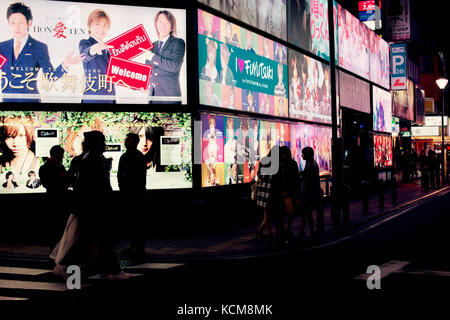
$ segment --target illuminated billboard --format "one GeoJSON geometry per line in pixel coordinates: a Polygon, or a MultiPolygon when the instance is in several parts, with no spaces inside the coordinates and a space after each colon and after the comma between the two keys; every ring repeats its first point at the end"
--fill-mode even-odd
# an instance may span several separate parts
{"type": "Polygon", "coordinates": [[[329,43],[328,20],[328,0],[305,0],[303,1],[289,1],[288,14],[288,41],[322,58],[329,60],[329,43]]]}
{"type": "Polygon", "coordinates": [[[393,159],[392,140],[391,136],[381,135],[373,135],[374,147],[374,164],[376,168],[384,168],[389,167],[393,165],[393,159]]]}
{"type": "Polygon", "coordinates": [[[305,162],[302,158],[301,154],[301,150],[306,147],[310,147],[314,149],[314,158],[319,166],[320,174],[323,175],[331,174],[332,167],[331,156],[331,138],[332,132],[331,127],[299,123],[297,124],[291,124],[290,128],[291,140],[291,152],[294,160],[298,163],[300,172],[305,168],[305,162]]]}
{"type": "Polygon", "coordinates": [[[415,87],[413,82],[409,78],[406,82],[407,90],[399,91],[392,91],[393,101],[393,115],[406,120],[414,121],[414,99],[415,87]]]}
{"type": "Polygon", "coordinates": [[[271,148],[276,145],[290,147],[290,125],[286,123],[265,121],[241,117],[227,116],[221,116],[213,114],[202,114],[202,136],[201,140],[202,160],[202,187],[206,187],[235,184],[254,182],[258,170],[260,159],[268,154],[271,148]]]}
{"type": "Polygon", "coordinates": [[[135,104],[158,103],[187,104],[185,47],[186,35],[186,10],[173,9],[56,1],[30,0],[24,4],[7,1],[1,1],[0,10],[4,18],[0,19],[0,28],[5,31],[0,36],[0,61],[4,61],[1,82],[1,98],[3,102],[87,103],[126,103],[135,104]],[[15,24],[23,27],[14,28],[15,24]]]}
{"type": "Polygon", "coordinates": [[[271,34],[281,39],[286,40],[286,0],[244,0],[234,1],[212,0],[198,0],[198,1],[215,9],[227,15],[254,27],[271,34]]]}
{"type": "Polygon", "coordinates": [[[293,50],[289,50],[289,117],[294,118],[325,123],[331,123],[331,100],[330,77],[330,70],[329,66],[293,50]]]}
{"type": "Polygon", "coordinates": [[[73,158],[82,154],[82,144],[85,132],[96,130],[103,132],[106,138],[106,151],[103,156],[111,162],[110,178],[113,190],[118,190],[117,172],[119,159],[125,150],[123,144],[127,133],[136,133],[141,138],[137,149],[143,153],[147,161],[147,189],[159,189],[188,188],[192,187],[191,160],[191,119],[189,114],[174,113],[82,112],[52,112],[0,111],[0,193],[18,193],[45,192],[45,188],[39,183],[39,169],[49,155],[50,148],[55,145],[61,145],[65,151],[63,164],[67,170],[73,158]]]}
{"type": "Polygon", "coordinates": [[[390,92],[384,90],[377,87],[373,86],[373,131],[392,132],[392,97],[390,92]]]}
{"type": "Polygon", "coordinates": [[[368,80],[370,76],[370,58],[369,53],[370,29],[340,5],[338,5],[338,39],[339,61],[339,66],[348,70],[368,80]]]}
{"type": "Polygon", "coordinates": [[[288,88],[287,51],[286,47],[266,38],[217,17],[202,10],[198,10],[198,39],[199,61],[199,79],[200,103],[206,105],[265,114],[275,116],[288,117],[288,88]]]}
{"type": "Polygon", "coordinates": [[[370,80],[374,82],[387,89],[391,88],[390,87],[390,49],[389,44],[375,33],[371,31],[370,34],[370,80]]]}

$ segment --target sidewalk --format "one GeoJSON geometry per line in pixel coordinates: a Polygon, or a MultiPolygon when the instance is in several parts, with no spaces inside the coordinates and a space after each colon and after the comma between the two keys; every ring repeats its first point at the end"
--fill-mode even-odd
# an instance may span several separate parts
{"type": "MultiPolygon", "coordinates": [[[[256,239],[256,226],[241,227],[219,233],[198,235],[168,236],[148,236],[147,241],[146,252],[148,261],[152,262],[167,261],[174,261],[179,262],[189,260],[217,258],[221,257],[254,256],[284,252],[300,248],[295,246],[279,249],[268,247],[266,240],[256,239]]],[[[354,199],[350,201],[350,217],[349,221],[338,226],[333,225],[330,214],[330,205],[325,205],[325,232],[313,243],[306,243],[301,247],[313,246],[327,243],[347,234],[359,226],[370,223],[383,216],[396,211],[428,196],[434,196],[437,190],[424,191],[420,185],[420,179],[410,183],[398,183],[398,200],[396,204],[391,204],[391,188],[385,189],[385,209],[378,208],[378,194],[369,194],[369,213],[364,213],[361,199],[354,199]]],[[[27,245],[16,245],[0,244],[0,256],[32,256],[36,258],[47,258],[49,253],[49,248],[45,246],[27,245]]],[[[119,258],[126,258],[120,256],[120,251],[128,246],[128,242],[121,242],[116,245],[116,252],[119,258]]],[[[299,232],[300,218],[296,216],[293,226],[293,231],[296,236],[299,232]]],[[[449,186],[444,186],[441,190],[449,188],[449,186]]]]}

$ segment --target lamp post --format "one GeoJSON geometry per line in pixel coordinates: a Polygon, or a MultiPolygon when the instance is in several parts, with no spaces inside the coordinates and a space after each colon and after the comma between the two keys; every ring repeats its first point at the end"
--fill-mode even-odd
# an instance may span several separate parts
{"type": "Polygon", "coordinates": [[[444,96],[444,90],[447,85],[448,81],[448,79],[442,77],[436,80],[437,87],[438,86],[442,91],[442,110],[441,114],[442,120],[442,131],[441,129],[442,137],[442,147],[441,151],[442,165],[442,184],[444,184],[446,180],[446,176],[445,155],[445,145],[444,124],[444,113],[445,109],[444,96]]]}

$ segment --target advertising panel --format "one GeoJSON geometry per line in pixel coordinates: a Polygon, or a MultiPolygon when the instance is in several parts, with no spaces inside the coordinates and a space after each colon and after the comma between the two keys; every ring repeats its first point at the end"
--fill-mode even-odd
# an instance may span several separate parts
{"type": "Polygon", "coordinates": [[[440,136],[440,128],[436,126],[437,127],[411,127],[411,129],[412,137],[416,137],[440,136]]]}
{"type": "Polygon", "coordinates": [[[235,184],[254,182],[258,170],[260,158],[266,156],[272,147],[276,145],[291,147],[290,125],[286,123],[264,121],[240,117],[220,116],[212,114],[202,114],[202,187],[206,187],[235,184]]]}
{"type": "Polygon", "coordinates": [[[147,189],[192,188],[191,163],[191,124],[190,115],[178,113],[78,112],[56,112],[0,111],[0,193],[16,193],[45,192],[45,188],[39,183],[39,169],[49,155],[50,148],[55,144],[63,146],[65,153],[63,164],[67,170],[73,158],[82,154],[82,143],[84,139],[84,133],[95,130],[102,131],[106,138],[106,151],[104,155],[111,164],[110,177],[113,190],[118,190],[117,172],[119,158],[125,150],[123,143],[128,133],[137,133],[140,138],[138,148],[144,155],[147,161],[147,189]],[[163,148],[162,137],[178,141],[179,154],[175,155],[173,149],[163,148]],[[32,185],[29,178],[33,180],[32,185]]]}
{"type": "Polygon", "coordinates": [[[320,174],[325,175],[331,174],[331,133],[331,127],[305,124],[290,124],[291,144],[291,152],[294,160],[298,163],[300,172],[305,168],[305,162],[302,158],[301,154],[301,150],[306,147],[310,147],[314,149],[314,158],[319,166],[320,174]]]}
{"type": "Polygon", "coordinates": [[[391,136],[381,135],[373,135],[374,147],[374,164],[376,168],[384,168],[389,167],[393,165],[393,159],[392,140],[391,136]]]}
{"type": "Polygon", "coordinates": [[[339,66],[348,70],[366,79],[370,79],[370,57],[369,53],[370,49],[369,44],[371,30],[340,5],[338,5],[338,35],[339,61],[339,66]]]}
{"type": "Polygon", "coordinates": [[[400,119],[396,117],[392,117],[392,137],[398,137],[400,132],[400,119]]]}
{"type": "Polygon", "coordinates": [[[325,0],[304,0],[300,1],[289,1],[288,14],[288,41],[324,59],[329,60],[329,44],[328,21],[328,2],[325,0]]]}
{"type": "Polygon", "coordinates": [[[186,10],[72,2],[37,0],[28,0],[26,4],[3,1],[0,5],[0,11],[6,15],[0,21],[0,29],[5,30],[0,37],[0,54],[3,58],[4,64],[1,70],[1,98],[3,102],[87,103],[131,103],[136,104],[159,103],[187,103],[185,50],[186,32],[186,10]],[[169,28],[162,27],[163,22],[168,22],[169,28]],[[22,28],[14,29],[14,25],[21,24],[22,28]]]}
{"type": "Polygon", "coordinates": [[[286,40],[286,0],[244,0],[234,1],[212,0],[198,0],[199,2],[218,10],[225,14],[273,35],[281,39],[286,40]]]}
{"type": "Polygon", "coordinates": [[[402,119],[413,121],[414,121],[414,110],[409,108],[408,103],[408,98],[407,91],[405,90],[403,91],[392,91],[393,103],[393,115],[402,119]]]}
{"type": "Polygon", "coordinates": [[[394,44],[390,44],[391,56],[391,90],[395,91],[398,90],[406,90],[407,86],[406,82],[407,78],[407,72],[406,65],[407,59],[406,48],[406,44],[402,43],[398,43],[394,44]]]}
{"type": "MultiPolygon", "coordinates": [[[[425,126],[442,126],[442,117],[440,116],[425,116],[425,126]]],[[[448,124],[448,118],[446,115],[444,118],[444,126],[447,126],[448,124]]]]}
{"type": "Polygon", "coordinates": [[[415,101],[416,107],[416,117],[415,122],[419,124],[425,124],[425,108],[424,91],[420,88],[422,87],[416,87],[416,97],[415,101]]]}
{"type": "Polygon", "coordinates": [[[369,83],[361,80],[344,72],[339,71],[339,102],[340,106],[345,107],[362,112],[366,113],[370,113],[370,87],[369,83]]]}
{"type": "Polygon", "coordinates": [[[392,97],[390,92],[384,90],[377,87],[373,86],[373,131],[392,132],[392,97]]]}
{"type": "Polygon", "coordinates": [[[331,100],[330,77],[330,70],[329,66],[293,50],[289,50],[289,117],[294,118],[325,123],[331,123],[331,100]]]}
{"type": "Polygon", "coordinates": [[[200,103],[207,105],[284,117],[288,117],[288,89],[287,48],[275,42],[232,24],[209,13],[199,10],[198,15],[199,66],[200,90],[200,103]]]}
{"type": "Polygon", "coordinates": [[[390,89],[390,62],[389,64],[390,58],[389,44],[376,34],[374,32],[370,32],[370,80],[380,85],[387,89],[390,89]]]}

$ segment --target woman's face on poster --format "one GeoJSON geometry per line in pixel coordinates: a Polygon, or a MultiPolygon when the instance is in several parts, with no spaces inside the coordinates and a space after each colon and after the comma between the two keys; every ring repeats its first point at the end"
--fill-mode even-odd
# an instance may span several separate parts
{"type": "Polygon", "coordinates": [[[210,162],[215,163],[217,158],[217,153],[218,149],[217,144],[215,138],[210,138],[209,141],[208,146],[208,150],[209,158],[210,162]]]}
{"type": "Polygon", "coordinates": [[[249,93],[248,97],[247,101],[248,99],[248,105],[249,109],[253,108],[254,99],[252,94],[250,93],[249,93]]]}
{"type": "Polygon", "coordinates": [[[233,122],[232,122],[228,124],[227,129],[227,136],[229,140],[235,139],[234,138],[235,134],[234,133],[234,126],[233,122]]]}
{"type": "Polygon", "coordinates": [[[14,156],[18,156],[24,153],[24,152],[28,152],[27,138],[25,129],[24,125],[20,125],[16,136],[15,137],[11,136],[11,135],[6,138],[5,142],[8,148],[10,149],[14,156]]]}
{"type": "Polygon", "coordinates": [[[246,35],[246,47],[248,50],[252,48],[252,37],[251,33],[248,32],[246,35]]]}
{"type": "Polygon", "coordinates": [[[103,41],[106,37],[109,31],[110,27],[106,19],[102,17],[95,20],[91,23],[88,28],[90,33],[92,36],[100,41],[103,41]]]}
{"type": "Polygon", "coordinates": [[[234,89],[230,89],[229,98],[229,106],[234,106],[235,104],[235,94],[234,89]]]}
{"type": "Polygon", "coordinates": [[[232,174],[233,178],[236,178],[237,176],[237,170],[238,166],[237,164],[233,164],[232,169],[232,174]]]}
{"type": "Polygon", "coordinates": [[[231,40],[232,31],[232,27],[230,23],[227,23],[226,26],[226,37],[231,40]]]}
{"type": "Polygon", "coordinates": [[[165,14],[160,14],[158,17],[156,25],[159,33],[159,38],[162,39],[167,38],[165,37],[169,36],[172,31],[172,27],[171,23],[165,14]]]}
{"type": "Polygon", "coordinates": [[[214,136],[215,132],[215,125],[214,121],[211,121],[211,123],[209,125],[210,134],[213,134],[214,136]]]}
{"type": "Polygon", "coordinates": [[[280,84],[283,80],[283,68],[281,64],[279,64],[278,67],[277,72],[278,70],[278,77],[280,84]]]}
{"type": "Polygon", "coordinates": [[[212,49],[209,49],[210,48],[212,47],[208,47],[208,58],[207,57],[208,61],[208,65],[209,63],[212,67],[213,66],[215,65],[216,57],[216,51],[212,49]]]}
{"type": "Polygon", "coordinates": [[[212,15],[208,14],[206,14],[205,19],[204,17],[206,31],[210,33],[212,33],[213,29],[213,19],[212,15]]]}
{"type": "Polygon", "coordinates": [[[142,127],[138,134],[139,136],[139,143],[137,147],[138,150],[144,155],[145,155],[150,151],[153,142],[151,140],[147,139],[145,132],[145,128],[143,127],[142,127]]]}

